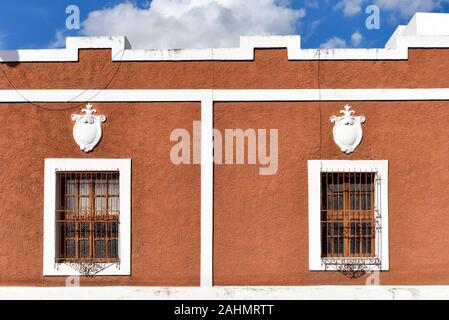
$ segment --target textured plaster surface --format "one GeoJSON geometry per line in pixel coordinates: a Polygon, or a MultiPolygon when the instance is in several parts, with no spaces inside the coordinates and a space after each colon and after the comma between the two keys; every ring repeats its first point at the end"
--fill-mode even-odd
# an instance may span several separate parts
{"type": "Polygon", "coordinates": [[[381,285],[404,285],[449,284],[449,279],[445,262],[449,259],[447,231],[449,227],[449,218],[447,211],[449,171],[448,127],[441,119],[449,118],[449,102],[355,102],[351,104],[357,115],[365,115],[366,122],[363,126],[363,142],[352,155],[343,154],[333,141],[330,117],[342,109],[343,102],[275,102],[215,103],[215,127],[219,129],[226,128],[277,128],[279,132],[279,172],[273,176],[260,176],[256,165],[214,165],[214,284],[221,286],[246,285],[287,285],[364,284],[367,276],[354,280],[349,279],[336,272],[308,272],[308,193],[307,160],[318,159],[363,160],[389,160],[389,227],[390,271],[381,273],[381,285]]]}
{"type": "MultiPolygon", "coordinates": [[[[279,170],[275,176],[259,176],[258,166],[238,165],[232,166],[216,165],[214,175],[214,280],[216,285],[297,285],[362,284],[366,279],[349,280],[337,273],[308,272],[307,179],[307,159],[366,159],[389,160],[390,214],[390,271],[382,274],[381,284],[449,284],[447,273],[449,216],[447,212],[449,173],[448,127],[449,105],[448,101],[396,102],[348,102],[358,114],[366,117],[363,140],[354,155],[343,155],[332,140],[330,117],[342,109],[344,102],[215,103],[215,128],[248,128],[279,129],[279,170]]],[[[71,114],[79,112],[83,104],[40,104],[45,108],[60,110],[52,111],[21,103],[0,103],[0,159],[2,166],[0,173],[0,285],[64,286],[65,278],[43,278],[42,271],[43,168],[45,158],[69,157],[88,158],[132,158],[132,277],[104,277],[81,280],[81,285],[121,285],[188,286],[199,285],[200,245],[200,165],[173,166],[170,162],[170,131],[176,128],[191,129],[192,121],[200,119],[200,103],[94,103],[98,112],[107,116],[102,140],[93,153],[83,154],[73,140],[71,114]]],[[[19,89],[260,89],[325,88],[449,88],[449,49],[410,49],[408,61],[288,61],[286,49],[257,49],[253,61],[111,62],[111,50],[80,50],[79,62],[58,63],[3,63],[2,67],[12,84],[19,89]]],[[[0,89],[12,89],[11,85],[0,73],[0,89]]]]}
{"type": "Polygon", "coordinates": [[[132,158],[132,245],[131,276],[81,278],[81,285],[127,285],[192,286],[199,285],[200,231],[200,165],[176,166],[170,162],[170,150],[173,144],[169,140],[171,129],[176,128],[185,128],[192,131],[192,120],[200,120],[200,103],[95,103],[98,113],[107,115],[107,120],[103,125],[104,134],[102,140],[92,153],[84,154],[72,138],[73,123],[69,115],[78,111],[78,104],[41,104],[56,111],[44,111],[28,104],[0,104],[0,162],[2,166],[0,173],[0,207],[0,285],[65,285],[66,277],[42,277],[43,251],[43,202],[44,158],[132,158]],[[64,110],[72,105],[77,109],[64,110]]]}
{"type": "MultiPolygon", "coordinates": [[[[409,49],[409,60],[349,61],[288,61],[286,49],[255,49],[255,61],[207,61],[111,62],[111,50],[103,49],[81,49],[78,62],[70,62],[2,63],[3,68],[12,84],[18,89],[75,89],[80,88],[101,89],[105,88],[114,89],[207,89],[211,88],[224,89],[253,89],[346,88],[439,88],[449,87],[449,49],[409,49]]],[[[11,89],[10,83],[0,74],[0,89],[11,89]]]]}

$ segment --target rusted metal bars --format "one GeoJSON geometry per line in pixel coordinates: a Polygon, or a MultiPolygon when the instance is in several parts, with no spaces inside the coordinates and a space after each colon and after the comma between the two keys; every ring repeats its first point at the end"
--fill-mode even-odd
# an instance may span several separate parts
{"type": "Polygon", "coordinates": [[[56,262],[74,262],[78,261],[99,262],[118,262],[118,254],[119,198],[119,173],[115,171],[102,172],[98,171],[74,172],[62,171],[57,173],[57,179],[58,193],[56,211],[56,230],[58,239],[58,244],[56,248],[56,262]]]}

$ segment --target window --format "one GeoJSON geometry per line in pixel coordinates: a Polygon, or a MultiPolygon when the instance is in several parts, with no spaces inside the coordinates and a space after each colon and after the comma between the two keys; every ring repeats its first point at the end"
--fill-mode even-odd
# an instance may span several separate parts
{"type": "Polygon", "coordinates": [[[374,248],[374,191],[374,183],[375,173],[333,172],[321,172],[321,243],[322,257],[375,257],[374,248]]]}
{"type": "Polygon", "coordinates": [[[130,212],[131,168],[129,159],[45,159],[44,202],[44,275],[130,275],[130,235],[131,217],[130,212]]]}
{"type": "Polygon", "coordinates": [[[56,173],[57,185],[57,196],[56,219],[56,232],[57,236],[56,247],[56,263],[85,261],[88,262],[108,262],[119,263],[118,248],[119,202],[119,171],[73,172],[61,171],[56,173]]]}
{"type": "Polygon", "coordinates": [[[309,270],[338,270],[342,265],[353,264],[362,265],[365,270],[388,270],[389,266],[388,257],[388,161],[381,161],[361,160],[357,161],[335,160],[311,160],[309,166],[309,270]]]}

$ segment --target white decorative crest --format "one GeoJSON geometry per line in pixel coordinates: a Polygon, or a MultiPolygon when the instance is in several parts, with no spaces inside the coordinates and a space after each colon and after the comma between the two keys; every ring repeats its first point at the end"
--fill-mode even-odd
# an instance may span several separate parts
{"type": "Polygon", "coordinates": [[[352,110],[350,105],[345,105],[344,109],[339,112],[344,115],[339,117],[333,115],[330,119],[333,124],[334,122],[333,134],[334,140],[336,144],[340,147],[341,151],[348,154],[353,152],[360,143],[362,139],[363,134],[361,124],[365,122],[365,116],[353,116],[356,112],[352,110]]]}
{"type": "Polygon", "coordinates": [[[77,114],[72,114],[72,120],[75,121],[73,132],[73,136],[76,142],[80,147],[81,151],[88,152],[93,150],[100,140],[102,136],[102,123],[106,121],[106,116],[102,115],[98,116],[94,115],[96,111],[91,104],[87,104],[85,109],[80,110],[86,114],[81,115],[77,114]]]}

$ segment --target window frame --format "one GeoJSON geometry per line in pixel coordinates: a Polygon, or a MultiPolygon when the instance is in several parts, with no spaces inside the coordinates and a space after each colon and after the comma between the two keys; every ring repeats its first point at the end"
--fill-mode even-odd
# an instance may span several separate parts
{"type": "Polygon", "coordinates": [[[43,276],[82,276],[78,271],[63,263],[55,263],[56,251],[55,222],[56,217],[55,213],[56,209],[56,172],[61,171],[120,171],[119,187],[120,191],[120,207],[119,239],[118,248],[120,263],[119,265],[113,264],[97,273],[93,276],[114,275],[131,275],[131,159],[89,159],[52,158],[45,159],[44,172],[44,229],[43,276]]]}
{"type": "MultiPolygon", "coordinates": [[[[375,238],[376,249],[375,250],[381,263],[380,266],[370,266],[370,271],[385,271],[389,270],[388,230],[388,160],[308,160],[308,205],[309,245],[309,271],[323,271],[328,270],[321,255],[321,172],[358,172],[362,171],[367,172],[373,172],[381,178],[379,184],[375,183],[375,207],[379,212],[381,217],[380,222],[380,245],[375,238]]],[[[357,258],[359,262],[370,258],[357,258]]]]}

